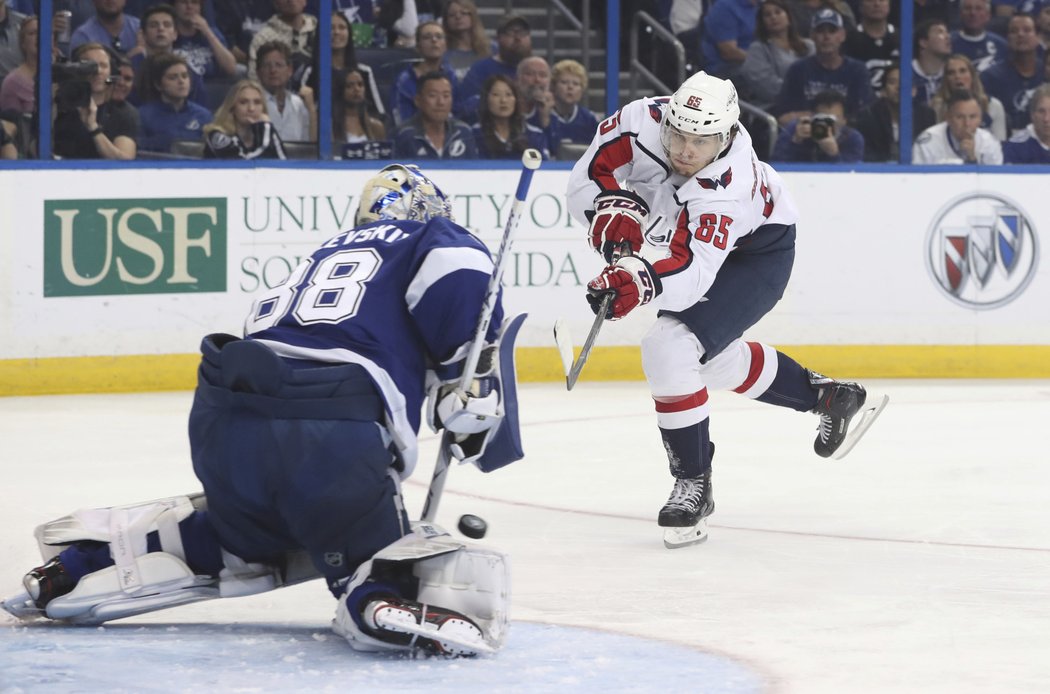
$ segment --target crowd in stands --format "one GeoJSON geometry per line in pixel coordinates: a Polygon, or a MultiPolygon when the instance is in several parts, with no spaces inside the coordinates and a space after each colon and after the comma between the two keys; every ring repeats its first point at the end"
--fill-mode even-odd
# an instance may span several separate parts
{"type": "MultiPolygon", "coordinates": [[[[473,0],[332,0],[331,36],[319,37],[319,0],[55,0],[51,49],[54,89],[52,151],[62,159],[122,159],[179,157],[284,158],[300,151],[316,157],[321,122],[331,122],[332,154],[340,158],[517,159],[525,148],[538,148],[547,159],[575,155],[592,140],[600,118],[587,108],[588,72],[578,60],[549,61],[535,52],[527,16],[482,14],[473,0]],[[331,110],[318,114],[320,50],[331,51],[331,110]]],[[[899,30],[901,0],[650,0],[642,3],[685,43],[695,67],[735,81],[743,101],[776,118],[775,136],[751,128],[761,155],[776,161],[838,163],[898,161],[901,138],[901,40],[911,40],[911,132],[906,135],[914,163],[1050,163],[1050,0],[916,0],[914,29],[904,38],[899,30]]],[[[0,0],[0,158],[34,157],[39,25],[33,0],[0,0]]]]}

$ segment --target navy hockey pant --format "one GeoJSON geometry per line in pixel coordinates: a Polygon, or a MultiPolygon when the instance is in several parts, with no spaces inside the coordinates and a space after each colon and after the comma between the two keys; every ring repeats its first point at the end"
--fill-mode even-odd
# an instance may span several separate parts
{"type": "Polygon", "coordinates": [[[702,364],[717,355],[770,311],[782,297],[790,277],[795,253],[795,225],[779,225],[771,224],[760,227],[740,240],[719,270],[713,284],[705,295],[706,300],[697,303],[682,311],[661,311],[660,315],[670,315],[682,322],[696,335],[705,350],[702,364]]]}
{"type": "Polygon", "coordinates": [[[348,575],[377,551],[407,533],[408,523],[391,470],[397,460],[384,441],[379,424],[383,417],[384,405],[365,369],[355,364],[333,365],[282,359],[258,342],[213,334],[202,342],[202,360],[189,425],[193,466],[207,496],[208,516],[224,548],[248,561],[279,563],[287,551],[307,549],[317,569],[331,581],[348,575]]]}

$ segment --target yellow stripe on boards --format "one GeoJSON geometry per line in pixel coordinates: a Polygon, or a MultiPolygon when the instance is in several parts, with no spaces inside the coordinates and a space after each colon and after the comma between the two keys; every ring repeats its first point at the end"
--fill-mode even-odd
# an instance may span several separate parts
{"type": "MultiPolygon", "coordinates": [[[[1050,345],[923,346],[915,345],[793,345],[779,347],[782,351],[809,368],[840,378],[1050,378],[1050,345]]],[[[0,360],[0,396],[187,390],[193,389],[199,356],[191,354],[67,357],[0,360]]],[[[593,349],[580,381],[643,380],[639,347],[612,346],[593,349]]],[[[557,382],[565,379],[557,349],[550,347],[519,347],[516,351],[518,377],[521,382],[557,382]]]]}

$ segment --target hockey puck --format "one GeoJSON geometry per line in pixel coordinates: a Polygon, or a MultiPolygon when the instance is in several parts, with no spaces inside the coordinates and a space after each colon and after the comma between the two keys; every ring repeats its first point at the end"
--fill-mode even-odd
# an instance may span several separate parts
{"type": "Polygon", "coordinates": [[[478,516],[471,514],[464,514],[459,518],[458,525],[458,531],[468,538],[476,539],[480,539],[484,537],[488,530],[487,522],[478,516]]]}

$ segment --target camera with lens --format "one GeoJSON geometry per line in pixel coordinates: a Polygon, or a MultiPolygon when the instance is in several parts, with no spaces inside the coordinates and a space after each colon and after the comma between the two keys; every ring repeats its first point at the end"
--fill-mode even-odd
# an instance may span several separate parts
{"type": "Polygon", "coordinates": [[[824,140],[829,134],[834,132],[836,117],[831,114],[823,114],[819,113],[813,115],[811,121],[811,138],[814,140],[824,140]]]}
{"type": "Polygon", "coordinates": [[[88,108],[92,93],[91,78],[98,74],[99,66],[97,62],[89,60],[82,60],[75,62],[57,62],[52,67],[52,80],[57,86],[55,94],[55,108],[58,113],[75,111],[77,108],[88,108]]]}

